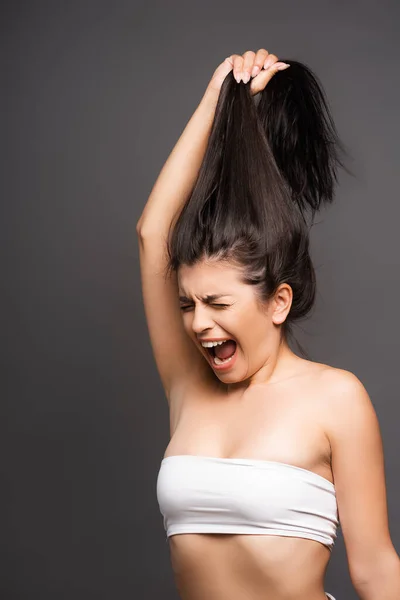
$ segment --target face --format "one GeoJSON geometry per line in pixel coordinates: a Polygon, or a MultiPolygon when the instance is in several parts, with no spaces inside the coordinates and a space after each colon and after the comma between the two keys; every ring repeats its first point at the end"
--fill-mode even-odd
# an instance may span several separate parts
{"type": "Polygon", "coordinates": [[[292,298],[292,290],[287,284],[283,284],[270,301],[262,306],[257,302],[254,287],[241,282],[239,268],[229,263],[204,260],[193,266],[181,266],[177,273],[181,311],[185,329],[199,350],[206,358],[218,378],[225,383],[241,382],[250,378],[250,382],[261,380],[264,374],[270,370],[271,361],[276,361],[280,343],[280,329],[290,309],[292,298]],[[231,360],[221,365],[216,364],[208,350],[201,345],[201,340],[220,340],[229,339],[236,341],[236,350],[231,360]]]}

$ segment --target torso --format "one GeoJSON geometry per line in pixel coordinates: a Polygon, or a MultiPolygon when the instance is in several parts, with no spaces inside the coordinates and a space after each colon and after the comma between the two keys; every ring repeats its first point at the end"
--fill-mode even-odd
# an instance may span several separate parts
{"type": "MultiPolygon", "coordinates": [[[[170,429],[171,439],[165,451],[164,457],[185,454],[231,458],[247,458],[282,462],[304,468],[320,475],[333,483],[330,445],[325,425],[329,417],[324,400],[327,388],[324,373],[335,369],[326,365],[299,359],[299,375],[267,385],[257,385],[242,394],[229,394],[211,380],[200,387],[188,386],[179,398],[170,398],[170,429]]],[[[310,539],[261,535],[215,534],[178,534],[168,538],[175,581],[182,600],[221,600],[227,598],[231,600],[325,600],[324,579],[331,553],[322,543],[310,539]]]]}

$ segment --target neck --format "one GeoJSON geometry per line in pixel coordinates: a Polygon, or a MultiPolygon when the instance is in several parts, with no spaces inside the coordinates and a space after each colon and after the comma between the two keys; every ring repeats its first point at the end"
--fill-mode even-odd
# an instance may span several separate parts
{"type": "Polygon", "coordinates": [[[267,386],[290,378],[300,373],[301,367],[304,367],[304,360],[295,354],[290,348],[286,340],[283,337],[280,344],[276,349],[268,358],[262,367],[258,371],[248,378],[240,382],[224,384],[225,389],[227,393],[238,391],[245,391],[255,386],[262,385],[267,386]]]}

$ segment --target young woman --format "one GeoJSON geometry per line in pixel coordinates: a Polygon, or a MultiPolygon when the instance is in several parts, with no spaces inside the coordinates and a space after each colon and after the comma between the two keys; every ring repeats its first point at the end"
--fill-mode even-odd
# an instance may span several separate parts
{"type": "Polygon", "coordinates": [[[340,520],[347,552],[351,578],[361,600],[397,600],[400,596],[400,562],[389,533],[382,445],[377,417],[366,390],[354,374],[296,355],[288,345],[293,323],[307,316],[314,305],[316,286],[315,275],[309,253],[309,229],[306,216],[332,200],[341,147],[319,82],[307,67],[295,61],[284,63],[262,49],[228,57],[216,70],[201,101],[161,171],[137,225],[144,304],[152,347],[170,410],[170,439],[157,478],[157,496],[167,535],[176,585],[183,600],[322,600],[334,597],[324,591],[324,578],[340,520]]]}

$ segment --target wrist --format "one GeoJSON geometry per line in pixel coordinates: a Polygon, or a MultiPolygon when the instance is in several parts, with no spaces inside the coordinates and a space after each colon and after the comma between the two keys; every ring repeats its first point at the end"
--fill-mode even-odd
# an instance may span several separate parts
{"type": "Polygon", "coordinates": [[[205,106],[213,110],[215,110],[216,106],[218,102],[219,95],[219,91],[209,87],[208,86],[201,100],[200,104],[205,106]]]}

